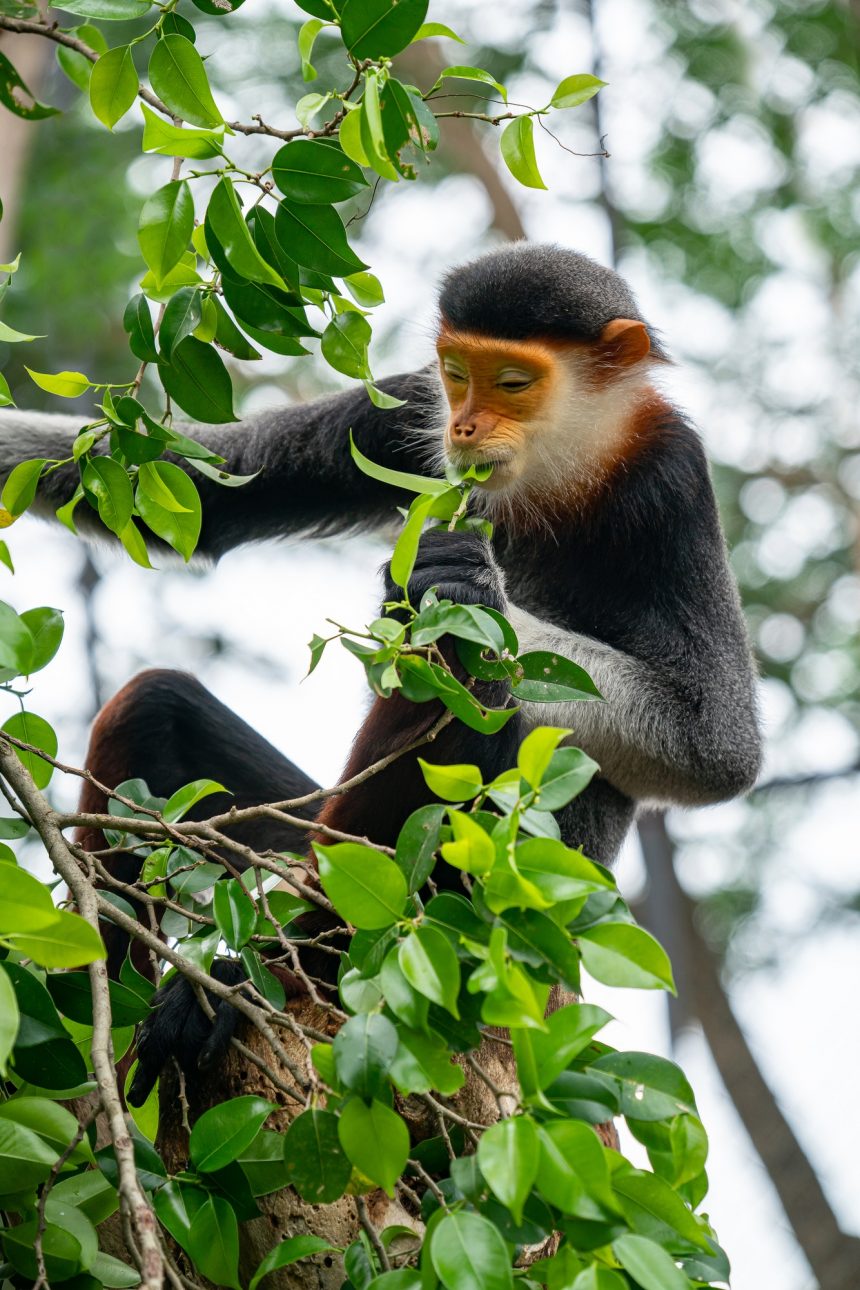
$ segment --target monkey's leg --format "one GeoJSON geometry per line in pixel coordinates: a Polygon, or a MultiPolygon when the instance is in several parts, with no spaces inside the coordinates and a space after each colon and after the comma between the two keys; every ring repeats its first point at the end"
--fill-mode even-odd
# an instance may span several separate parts
{"type": "MultiPolygon", "coordinates": [[[[141,777],[154,795],[166,797],[197,778],[209,778],[224,785],[232,795],[215,794],[204,799],[188,815],[202,819],[235,806],[241,808],[301,796],[315,789],[317,784],[207,690],[192,675],[170,670],[147,670],[131,680],[99,713],[92,731],[86,765],[97,781],[111,789],[127,779],[141,777]]],[[[257,849],[306,850],[307,833],[266,819],[231,830],[234,836],[257,849]]],[[[116,977],[127,950],[127,938],[115,928],[105,925],[109,972],[116,977]]],[[[121,882],[133,883],[138,875],[140,860],[132,855],[114,857],[111,870],[121,882]]],[[[91,783],[84,784],[79,809],[89,812],[105,812],[107,797],[91,783]]],[[[88,849],[97,850],[106,845],[100,831],[81,829],[78,840],[88,849]]],[[[313,807],[298,813],[313,818],[313,807]]]]}

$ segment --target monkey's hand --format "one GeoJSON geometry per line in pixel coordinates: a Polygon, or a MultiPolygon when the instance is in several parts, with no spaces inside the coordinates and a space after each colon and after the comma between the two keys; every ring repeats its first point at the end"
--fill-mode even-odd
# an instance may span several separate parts
{"type": "MultiPolygon", "coordinates": [[[[153,997],[154,1010],[143,1024],[137,1039],[138,1066],[126,1099],[132,1106],[139,1106],[144,1103],[164,1067],[174,1057],[188,1080],[199,1077],[200,1073],[212,1067],[228,1048],[240,1015],[230,1003],[204,991],[215,1016],[211,1022],[201,1008],[191,982],[177,972],[153,997]]],[[[212,963],[211,976],[226,985],[236,985],[247,976],[237,960],[219,959],[212,963]]]]}
{"type": "MultiPolygon", "coordinates": [[[[409,601],[417,607],[425,593],[433,587],[440,599],[447,599],[462,604],[480,604],[504,613],[507,605],[502,575],[495,561],[489,541],[481,534],[463,531],[449,532],[443,528],[436,528],[422,534],[412,575],[408,585],[409,601]]],[[[385,601],[398,601],[402,599],[402,590],[393,583],[389,564],[384,567],[385,601]]]]}

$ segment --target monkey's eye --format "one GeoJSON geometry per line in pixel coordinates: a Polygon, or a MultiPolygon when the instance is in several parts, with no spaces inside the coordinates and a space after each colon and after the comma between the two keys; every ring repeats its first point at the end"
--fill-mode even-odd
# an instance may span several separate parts
{"type": "Polygon", "coordinates": [[[462,369],[453,366],[446,363],[444,366],[444,373],[448,379],[456,383],[465,383],[468,379],[466,372],[462,369]]]}
{"type": "Polygon", "coordinates": [[[532,375],[524,371],[510,369],[502,371],[497,378],[497,386],[507,392],[517,392],[522,391],[530,387],[536,378],[532,375]]]}

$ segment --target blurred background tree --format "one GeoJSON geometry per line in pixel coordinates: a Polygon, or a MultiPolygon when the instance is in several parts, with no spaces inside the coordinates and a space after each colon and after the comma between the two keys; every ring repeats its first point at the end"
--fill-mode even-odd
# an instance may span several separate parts
{"type": "MultiPolygon", "coordinates": [[[[631,280],[680,365],[667,379],[702,428],[711,457],[726,529],[760,663],[769,757],[762,785],[747,801],[703,812],[649,816],[624,858],[623,883],[671,954],[682,990],[667,1019],[650,1000],[632,999],[626,1029],[642,1027],[642,1047],[677,1046],[705,1104],[713,1141],[712,1211],[735,1264],[737,1290],[855,1287],[860,1275],[856,1189],[860,1123],[835,1119],[860,1062],[854,1021],[860,879],[857,830],[860,688],[860,428],[857,421],[860,334],[858,5],[852,0],[694,0],[524,0],[517,6],[492,5],[493,46],[470,46],[466,61],[486,67],[534,103],[574,64],[604,77],[610,87],[537,146],[550,195],[512,192],[468,121],[451,120],[428,184],[401,186],[366,202],[359,241],[385,285],[389,302],[379,314],[374,371],[415,365],[428,357],[434,284],[443,268],[507,237],[559,240],[615,265],[631,280]],[[771,1215],[773,1242],[763,1249],[758,1233],[771,1215]],[[424,331],[401,323],[416,313],[428,322],[424,331]]],[[[378,594],[375,572],[384,548],[361,538],[342,551],[325,542],[226,558],[216,571],[146,573],[100,552],[90,555],[63,534],[39,535],[55,566],[37,574],[69,612],[68,646],[42,682],[43,705],[72,755],[83,756],[86,723],[101,700],[142,665],[186,666],[315,775],[337,774],[314,730],[337,728],[345,747],[364,703],[360,677],[331,660],[342,701],[323,715],[311,683],[299,690],[307,640],[328,612],[367,614],[378,594]],[[234,610],[229,633],[216,625],[224,602],[234,610]],[[74,575],[82,595],[75,606],[67,594],[74,575]]],[[[124,125],[107,138],[51,56],[41,69],[40,97],[68,111],[41,125],[2,116],[2,262],[21,248],[24,263],[3,315],[17,328],[50,336],[29,348],[28,365],[129,376],[121,314],[137,267],[138,177],[170,163],[140,156],[137,128],[124,125]],[[60,198],[49,178],[61,156],[69,180],[60,198]]],[[[264,100],[271,120],[302,90],[295,35],[304,14],[275,0],[239,11],[209,64],[228,114],[264,100]]],[[[267,354],[241,388],[244,408],[311,397],[337,379],[313,359],[285,362],[267,354]]],[[[490,6],[447,0],[433,13],[465,38],[486,41],[490,6]]],[[[13,366],[19,357],[0,354],[14,392],[27,407],[51,402],[13,366]]],[[[432,41],[403,56],[404,70],[424,87],[434,80],[432,41]]],[[[18,540],[18,569],[36,576],[35,549],[18,540]]],[[[451,97],[451,110],[475,108],[472,95],[451,97]]],[[[330,57],[323,34],[313,56],[319,67],[330,57]]]]}

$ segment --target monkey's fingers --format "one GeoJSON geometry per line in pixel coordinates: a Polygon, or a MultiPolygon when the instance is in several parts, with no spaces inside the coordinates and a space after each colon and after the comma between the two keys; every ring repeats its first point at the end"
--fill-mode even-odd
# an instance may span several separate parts
{"type": "Polygon", "coordinates": [[[166,1062],[167,1055],[159,1032],[163,1032],[163,1024],[156,1013],[144,1026],[138,1039],[137,1050],[138,1063],[134,1078],[125,1098],[129,1104],[136,1107],[142,1106],[150,1094],[166,1062]]]}
{"type": "Polygon", "coordinates": [[[225,1055],[237,1025],[240,1014],[230,1003],[222,1000],[218,1004],[211,1031],[198,1056],[197,1065],[200,1071],[207,1071],[225,1055]]]}

